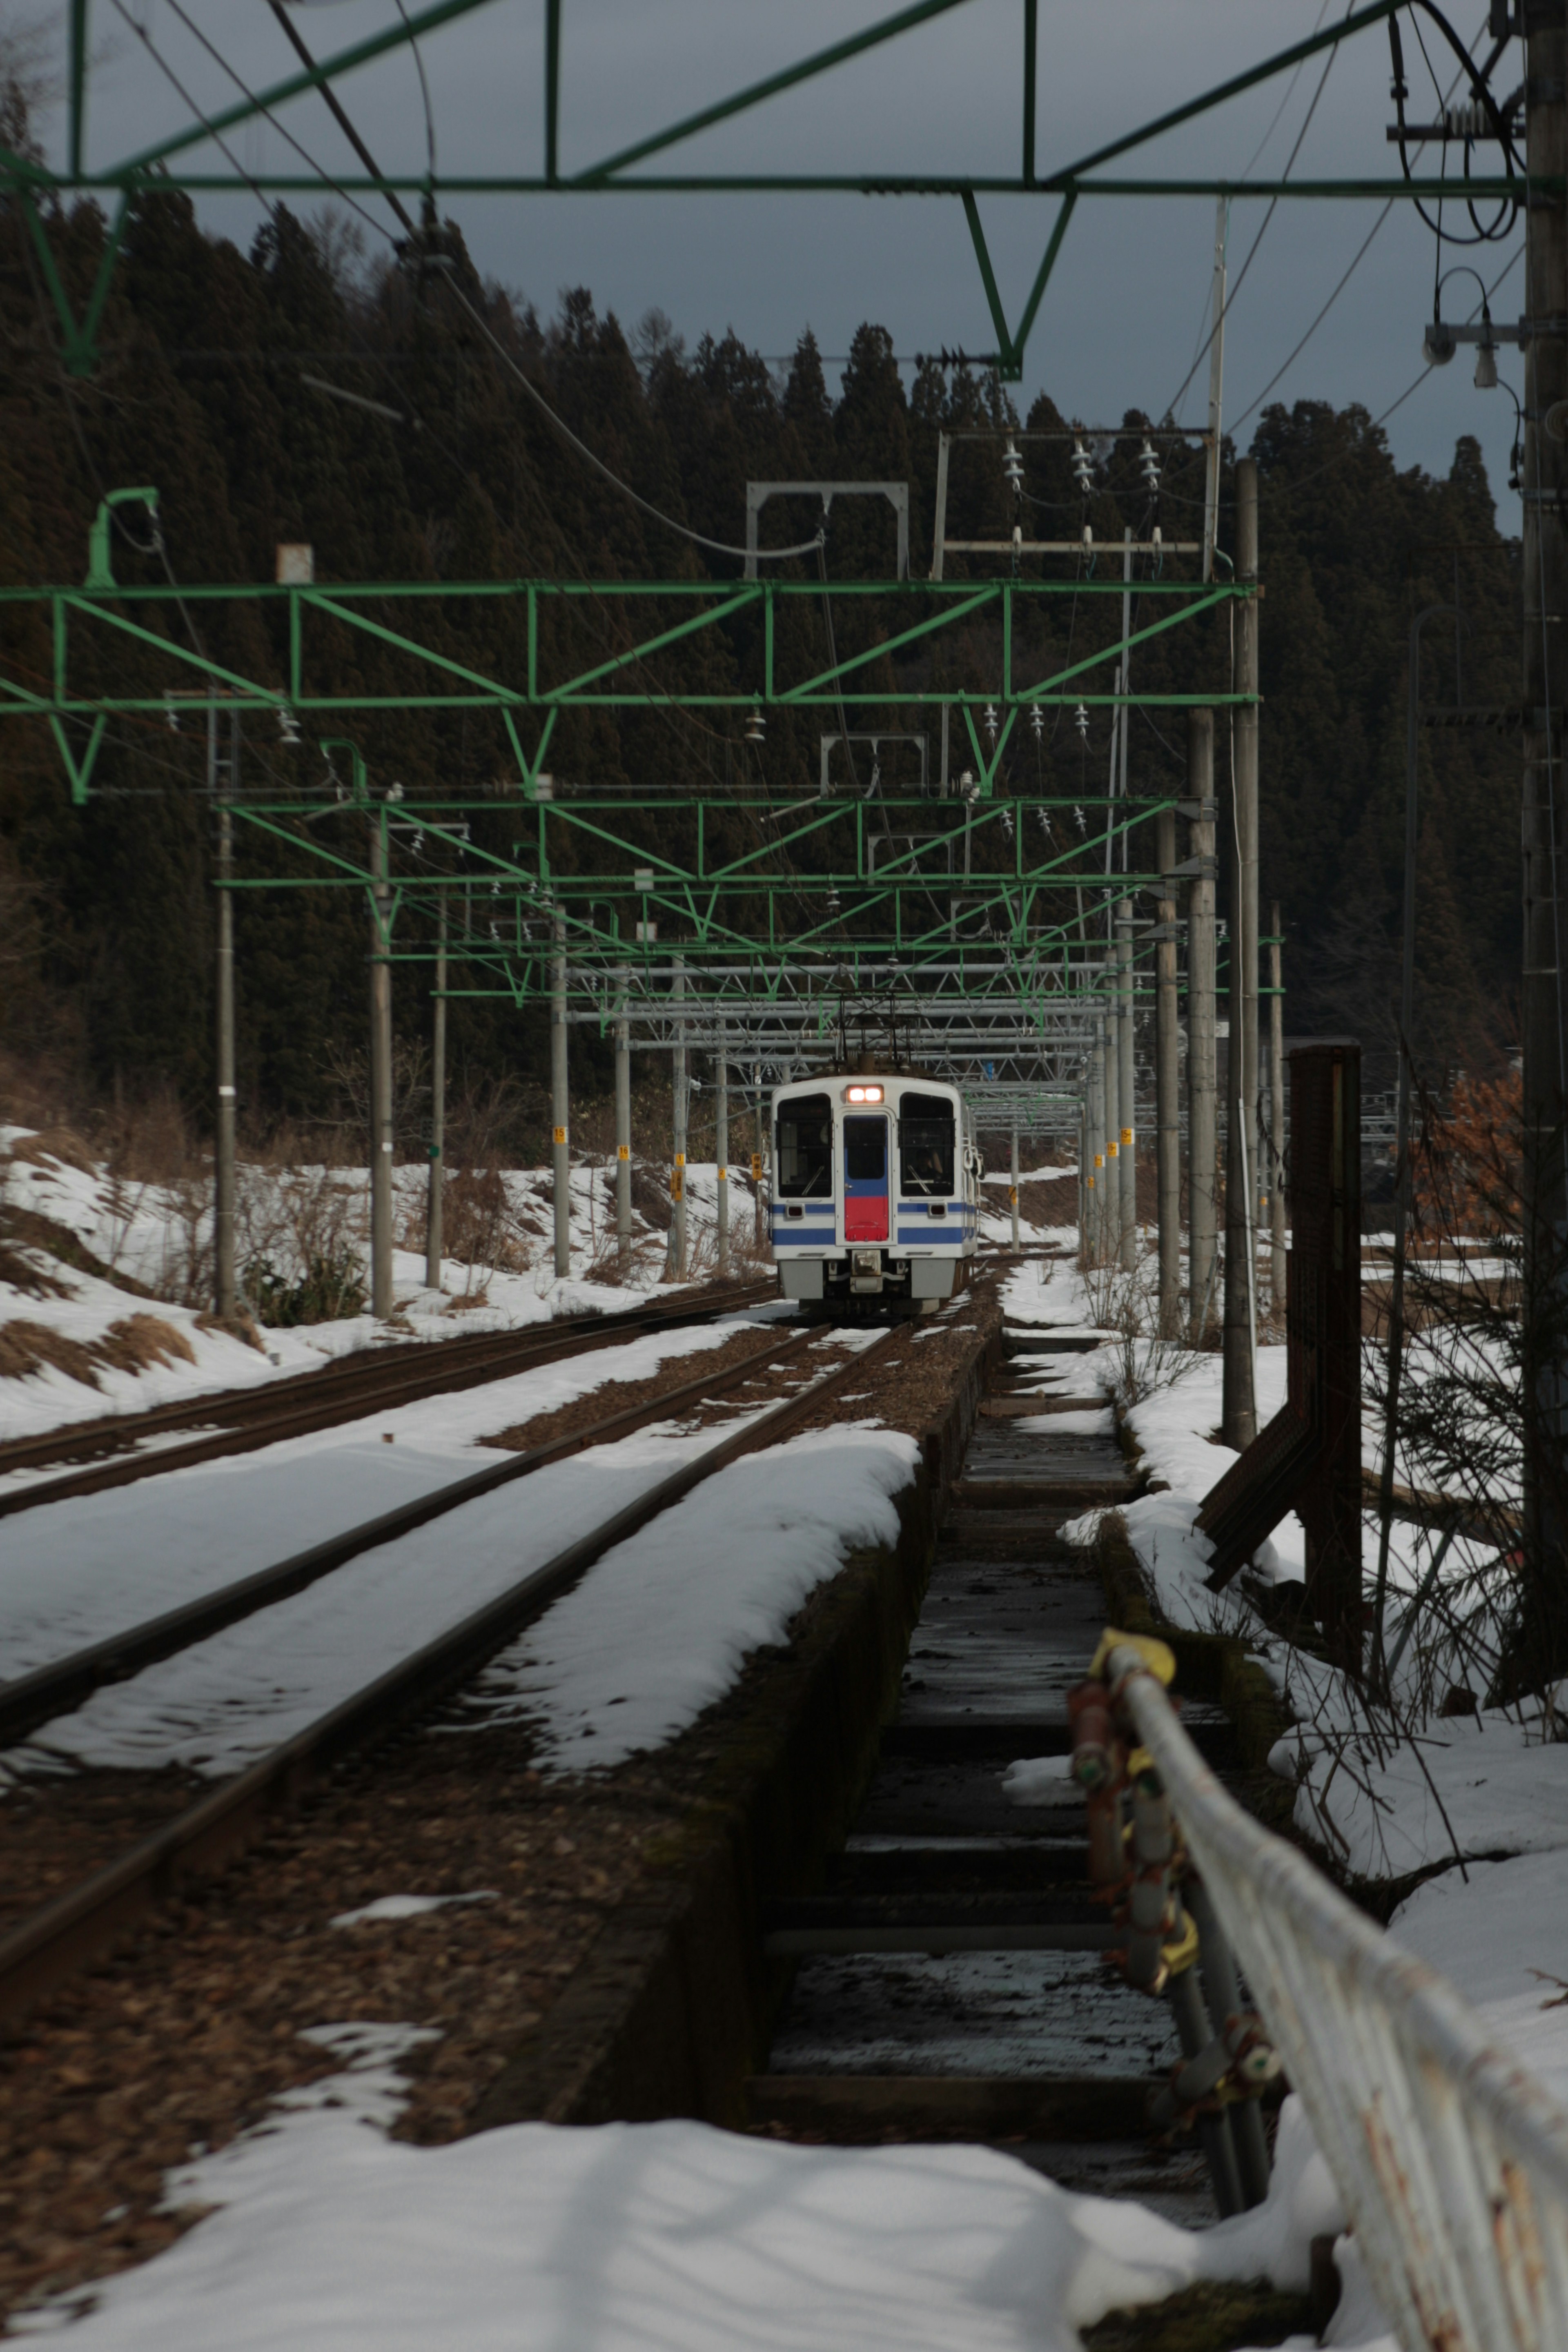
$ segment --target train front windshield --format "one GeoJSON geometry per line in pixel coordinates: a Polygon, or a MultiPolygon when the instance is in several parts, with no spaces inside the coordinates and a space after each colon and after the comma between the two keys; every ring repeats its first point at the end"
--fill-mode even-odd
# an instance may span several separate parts
{"type": "Polygon", "coordinates": [[[777,1196],[785,1200],[830,1197],[833,1190],[832,1176],[833,1121],[830,1097],[823,1094],[788,1100],[780,1107],[777,1122],[775,1163],[777,1196]]]}
{"type": "Polygon", "coordinates": [[[906,1196],[946,1197],[953,1192],[955,1181],[955,1127],[952,1105],[943,1098],[907,1093],[902,1100],[899,1131],[902,1189],[906,1196]]]}

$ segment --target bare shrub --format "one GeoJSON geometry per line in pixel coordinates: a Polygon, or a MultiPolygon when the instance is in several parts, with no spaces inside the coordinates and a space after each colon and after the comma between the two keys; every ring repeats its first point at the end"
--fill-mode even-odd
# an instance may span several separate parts
{"type": "Polygon", "coordinates": [[[1131,1269],[1112,1262],[1085,1269],[1084,1281],[1096,1327],[1115,1335],[1115,1394],[1123,1412],[1179,1381],[1192,1370],[1196,1357],[1182,1337],[1162,1328],[1159,1307],[1158,1254],[1140,1238],[1131,1269]]]}

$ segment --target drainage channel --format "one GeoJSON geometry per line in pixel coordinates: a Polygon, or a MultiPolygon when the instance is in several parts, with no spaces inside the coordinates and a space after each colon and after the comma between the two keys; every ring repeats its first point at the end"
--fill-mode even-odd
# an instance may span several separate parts
{"type": "MultiPolygon", "coordinates": [[[[835,2142],[973,2139],[1005,2146],[1068,2188],[1134,2197],[1191,2227],[1216,2218],[1207,2175],[1194,2141],[1152,2147],[1142,2124],[1146,2095],[1180,2056],[1167,2005],[1127,1989],[1103,1964],[1112,1930],[1088,1887],[1084,1804],[1068,1780],[1068,1692],[1082,1680],[1106,1622],[1102,1587],[1082,1554],[1060,1540],[1059,1528],[1090,1506],[1129,1501],[1137,1490],[1117,1440],[1112,1407],[1083,1375],[1094,1335],[1039,1328],[1007,1332],[1007,1356],[981,1410],[943,1528],[900,1697],[867,1801],[823,1895],[773,1905],[766,1919],[768,1953],[799,1964],[765,2071],[747,2086],[752,2125],[784,2136],[835,2142]]],[[[1183,1722],[1220,1771],[1232,1761],[1229,1727],[1218,1710],[1187,1706],[1183,1722]]]]}

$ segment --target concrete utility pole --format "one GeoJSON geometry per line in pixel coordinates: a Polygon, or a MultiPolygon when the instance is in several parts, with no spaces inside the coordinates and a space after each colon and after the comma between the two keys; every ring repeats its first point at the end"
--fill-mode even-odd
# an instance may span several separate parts
{"type": "Polygon", "coordinates": [[[552,920],[554,946],[552,1007],[552,1190],[554,1270],[557,1278],[565,1278],[570,1273],[571,1206],[570,1202],[569,1097],[566,922],[563,913],[556,912],[552,920]]]}
{"type": "Polygon", "coordinates": [[[673,1279],[685,1280],[688,1266],[685,1176],[688,1137],[689,1097],[685,1015],[681,1010],[687,990],[683,958],[678,955],[673,960],[672,994],[676,1006],[675,1045],[672,1058],[673,1126],[672,1219],[669,1251],[669,1271],[673,1279]]]}
{"type": "Polygon", "coordinates": [[[208,702],[208,789],[216,807],[216,1113],[215,1137],[215,1307],[221,1321],[236,1317],[237,1301],[236,1251],[236,1072],[233,922],[233,894],[229,887],[233,863],[232,801],[237,787],[240,719],[237,709],[230,713],[230,749],[226,785],[218,792],[217,716],[216,701],[208,702]]]}
{"type": "Polygon", "coordinates": [[[629,1279],[632,1261],[631,1211],[631,1113],[628,993],[623,976],[615,1031],[615,1106],[616,1156],[616,1187],[618,1263],[622,1281],[629,1279]]]}
{"type": "Polygon", "coordinates": [[[756,1248],[761,1252],[765,1239],[765,1219],[763,1188],[763,1171],[766,1164],[765,1112],[763,1087],[763,1069],[761,1065],[753,1065],[752,1076],[755,1094],[753,1168],[754,1234],[756,1248]]]}
{"type": "Polygon", "coordinates": [[[428,1290],[441,1289],[444,1238],[444,1137],[447,1021],[447,904],[445,891],[438,898],[437,951],[432,1011],[431,1109],[427,1202],[426,1283],[428,1290]]]}
{"type": "Polygon", "coordinates": [[[1568,218],[1563,195],[1541,194],[1542,184],[1568,171],[1568,36],[1563,9],[1525,0],[1520,12],[1526,30],[1526,168],[1531,190],[1525,214],[1525,314],[1539,329],[1523,344],[1523,744],[1522,1196],[1525,1260],[1523,1312],[1525,1626],[1532,1671],[1560,1674],[1568,1659],[1568,1507],[1563,1467],[1568,1433],[1568,1317],[1565,1312],[1568,1188],[1564,1126],[1568,1107],[1568,1047],[1564,1020],[1563,800],[1563,712],[1568,695],[1568,538],[1563,503],[1568,475],[1568,447],[1552,427],[1568,394],[1568,344],[1561,327],[1568,274],[1568,218]]]}
{"type": "Polygon", "coordinates": [[[1119,1253],[1121,1268],[1130,1273],[1135,1269],[1137,1244],[1137,1169],[1135,1097],[1135,1041],[1132,959],[1132,914],[1125,904],[1117,916],[1118,1045],[1120,1126],[1119,1194],[1119,1253]]]}
{"type": "MultiPolygon", "coordinates": [[[[1179,1047],[1177,976],[1177,913],[1173,882],[1163,878],[1156,903],[1155,988],[1156,1171],[1159,1286],[1159,1328],[1163,1338],[1176,1338],[1180,1321],[1180,1191],[1179,1047]]],[[[1156,862],[1163,877],[1171,877],[1175,866],[1175,812],[1167,808],[1156,819],[1156,862]]]]}
{"type": "Polygon", "coordinates": [[[1214,710],[1194,708],[1188,714],[1188,806],[1198,813],[1189,820],[1189,850],[1196,866],[1190,887],[1188,919],[1188,1202],[1190,1336],[1193,1346],[1202,1345],[1207,1328],[1215,1257],[1217,1203],[1215,999],[1216,982],[1214,760],[1214,710]]]}
{"type": "Polygon", "coordinates": [[[1104,1016],[1100,1013],[1095,1019],[1090,1055],[1088,1108],[1088,1125],[1090,1147],[1086,1181],[1089,1195],[1085,1232],[1086,1263],[1092,1267],[1102,1264],[1104,1254],[1103,1206],[1108,1192],[1105,1152],[1106,1114],[1106,1049],[1104,1016]]]}
{"type": "Polygon", "coordinates": [[[1120,1073],[1120,1045],[1113,961],[1108,957],[1106,970],[1109,985],[1107,1009],[1101,1023],[1104,1066],[1102,1126],[1104,1165],[1100,1192],[1100,1262],[1113,1265],[1119,1255],[1120,1225],[1120,1171],[1119,1140],[1121,1125],[1120,1073]]]}
{"type": "Polygon", "coordinates": [[[717,1183],[717,1260],[720,1276],[728,1276],[731,1267],[728,1184],[729,1106],[726,1025],[721,1019],[718,1025],[718,1052],[715,1062],[715,1118],[717,1183]]]}
{"type": "Polygon", "coordinates": [[[1211,305],[1210,367],[1203,561],[1202,578],[1206,583],[1212,579],[1217,530],[1220,478],[1225,325],[1226,302],[1226,252],[1229,198],[1223,196],[1217,199],[1211,305]]]}
{"type": "MultiPolygon", "coordinates": [[[[1241,1450],[1256,1436],[1254,1203],[1258,1160],[1258,716],[1255,700],[1235,706],[1228,851],[1230,946],[1229,1029],[1226,1088],[1227,1149],[1222,1434],[1224,1442],[1241,1450]]],[[[1237,465],[1238,581],[1255,582],[1258,572],[1257,462],[1244,457],[1237,465]]],[[[1258,691],[1258,602],[1249,596],[1236,604],[1237,691],[1252,697],[1258,691]]]]}
{"type": "Polygon", "coordinates": [[[1015,1255],[1018,1254],[1021,1246],[1020,1220],[1018,1199],[1019,1173],[1019,1138],[1017,1125],[1014,1120],[1011,1136],[1010,1187],[1009,1196],[1011,1213],[1011,1246],[1015,1255]]]}
{"type": "Polygon", "coordinates": [[[384,810],[373,809],[370,817],[370,853],[373,942],[370,967],[371,1031],[371,1112],[370,1133],[371,1183],[372,1313],[378,1318],[389,1318],[394,1308],[392,1254],[393,1095],[392,973],[387,956],[393,911],[387,880],[387,842],[384,810]]]}
{"type": "Polygon", "coordinates": [[[1270,906],[1269,982],[1270,986],[1269,1075],[1270,1113],[1269,1215],[1271,1245],[1271,1300],[1276,1310],[1285,1307],[1287,1294],[1286,1198],[1284,1171],[1285,1124],[1284,1087],[1284,1045],[1281,909],[1279,900],[1270,906]]]}

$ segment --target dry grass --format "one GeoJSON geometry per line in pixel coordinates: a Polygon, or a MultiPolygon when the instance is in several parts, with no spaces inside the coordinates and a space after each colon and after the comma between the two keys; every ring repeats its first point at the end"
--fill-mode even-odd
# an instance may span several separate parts
{"type": "Polygon", "coordinates": [[[185,1334],[162,1318],[140,1313],[112,1323],[99,1339],[83,1342],[22,1318],[0,1324],[0,1378],[27,1378],[51,1368],[96,1391],[101,1387],[100,1372],[108,1370],[140,1373],[155,1366],[162,1368],[179,1360],[195,1365],[195,1352],[185,1334]]]}
{"type": "Polygon", "coordinates": [[[97,1174],[97,1165],[87,1144],[70,1128],[51,1127],[19,1139],[10,1146],[11,1157],[37,1166],[47,1167],[51,1163],[68,1165],[89,1176],[97,1174]]]}

